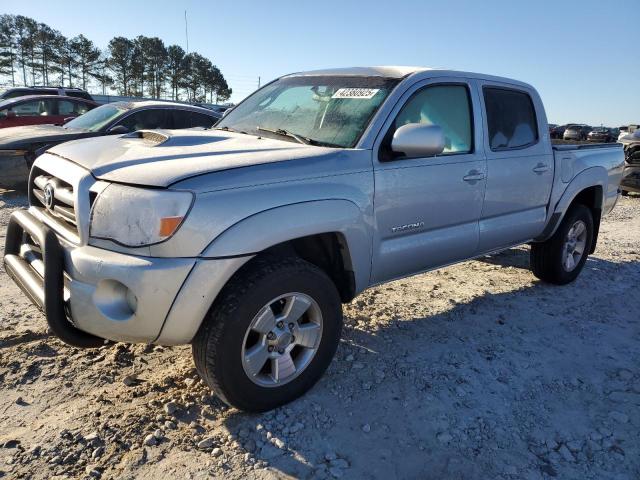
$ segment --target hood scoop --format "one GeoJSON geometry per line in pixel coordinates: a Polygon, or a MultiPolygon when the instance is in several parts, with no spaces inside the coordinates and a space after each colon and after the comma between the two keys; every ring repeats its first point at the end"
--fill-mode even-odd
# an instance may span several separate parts
{"type": "Polygon", "coordinates": [[[170,136],[153,130],[140,130],[124,135],[120,138],[136,138],[141,139],[152,146],[156,146],[162,144],[168,140],[169,140],[170,136]]]}

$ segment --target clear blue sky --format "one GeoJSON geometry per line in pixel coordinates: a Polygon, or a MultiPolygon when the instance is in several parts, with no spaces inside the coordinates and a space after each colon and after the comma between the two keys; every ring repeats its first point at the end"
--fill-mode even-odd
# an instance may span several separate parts
{"type": "Polygon", "coordinates": [[[227,78],[235,93],[231,100],[237,100],[256,88],[258,75],[264,82],[289,72],[328,67],[373,65],[414,65],[443,67],[506,76],[525,81],[537,87],[545,103],[550,122],[582,122],[617,126],[640,121],[640,51],[638,45],[640,0],[597,1],[593,0],[522,1],[460,0],[449,2],[424,0],[368,1],[242,1],[228,2],[108,0],[99,2],[67,0],[63,2],[2,0],[1,13],[23,14],[48,24],[70,37],[82,33],[104,48],[112,36],[158,36],[167,44],[176,43],[185,46],[184,9],[188,11],[189,47],[212,59],[227,78]]]}

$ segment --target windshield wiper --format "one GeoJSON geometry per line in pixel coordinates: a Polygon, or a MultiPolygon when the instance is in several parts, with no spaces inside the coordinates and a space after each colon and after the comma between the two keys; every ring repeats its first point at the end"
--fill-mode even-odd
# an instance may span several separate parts
{"type": "Polygon", "coordinates": [[[287,137],[292,138],[302,144],[317,146],[321,146],[333,148],[344,148],[340,145],[328,142],[320,141],[294,133],[284,129],[269,129],[258,126],[256,129],[257,131],[261,131],[273,133],[278,135],[287,137]]]}
{"type": "Polygon", "coordinates": [[[233,129],[227,126],[222,126],[224,127],[215,127],[212,129],[226,131],[230,132],[244,134],[246,135],[249,134],[245,131],[241,131],[233,129]]]}
{"type": "Polygon", "coordinates": [[[315,142],[311,139],[288,131],[284,129],[272,129],[264,128],[259,126],[255,128],[258,131],[262,131],[272,133],[278,135],[287,137],[292,138],[302,144],[309,145],[313,144],[315,142]]]}

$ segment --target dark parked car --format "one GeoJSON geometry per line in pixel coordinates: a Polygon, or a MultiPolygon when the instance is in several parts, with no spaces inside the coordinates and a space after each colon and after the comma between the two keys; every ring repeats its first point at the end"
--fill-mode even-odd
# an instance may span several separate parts
{"type": "Polygon", "coordinates": [[[605,127],[597,127],[592,130],[588,135],[587,140],[595,142],[608,143],[613,142],[617,140],[617,136],[612,129],[605,127]]]}
{"type": "Polygon", "coordinates": [[[586,140],[589,133],[592,129],[592,127],[587,125],[581,124],[572,124],[568,125],[563,134],[563,140],[575,140],[579,141],[586,140]]]}
{"type": "Polygon", "coordinates": [[[86,91],[78,88],[64,87],[32,86],[30,87],[19,87],[8,89],[0,95],[0,99],[4,100],[19,97],[33,95],[51,95],[68,96],[92,101],[94,100],[90,94],[86,91]]]}
{"type": "Polygon", "coordinates": [[[562,139],[563,137],[564,132],[566,128],[566,125],[556,125],[550,129],[550,138],[555,139],[562,139]]]}
{"type": "Polygon", "coordinates": [[[623,176],[620,187],[623,195],[627,195],[630,192],[640,193],[640,130],[635,130],[634,132],[623,137],[620,140],[624,147],[625,157],[625,166],[623,176]]]}
{"type": "Polygon", "coordinates": [[[29,125],[52,124],[62,124],[66,121],[83,114],[99,105],[93,101],[78,98],[55,96],[37,95],[39,96],[28,96],[11,99],[0,102],[0,128],[15,127],[29,125]]]}
{"type": "Polygon", "coordinates": [[[62,126],[50,125],[24,126],[20,127],[0,129],[0,186],[13,186],[26,182],[32,164],[36,157],[49,148],[60,143],[76,139],[114,134],[123,134],[139,130],[154,129],[178,129],[198,127],[210,127],[218,121],[220,115],[208,109],[176,103],[156,101],[145,101],[141,102],[118,102],[100,106],[81,116],[70,121],[62,126]]]}

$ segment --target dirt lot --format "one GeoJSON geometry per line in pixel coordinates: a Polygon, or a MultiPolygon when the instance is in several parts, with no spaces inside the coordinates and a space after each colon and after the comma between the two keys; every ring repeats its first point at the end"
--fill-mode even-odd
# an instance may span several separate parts
{"type": "MultiPolygon", "coordinates": [[[[224,407],[201,383],[192,367],[190,349],[118,344],[91,351],[72,349],[47,335],[44,319],[0,269],[0,477],[15,478],[289,478],[545,479],[639,479],[640,473],[640,197],[624,198],[603,224],[599,246],[577,282],[562,288],[539,283],[528,270],[528,249],[517,249],[372,289],[345,307],[345,328],[339,352],[327,375],[308,395],[286,407],[264,415],[248,415],[224,407]]],[[[0,248],[10,211],[25,204],[24,197],[5,194],[0,199],[0,248]]]]}

